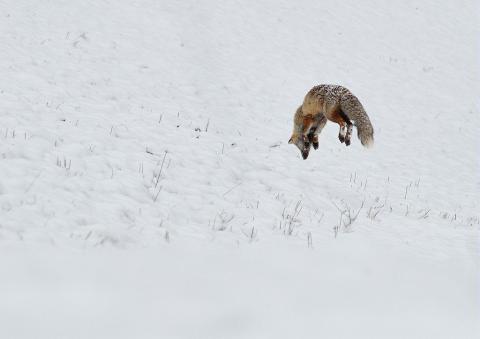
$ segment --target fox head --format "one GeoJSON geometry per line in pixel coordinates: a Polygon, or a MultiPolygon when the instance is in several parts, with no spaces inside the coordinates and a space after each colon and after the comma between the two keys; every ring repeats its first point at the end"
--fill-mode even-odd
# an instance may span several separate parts
{"type": "Polygon", "coordinates": [[[303,159],[306,160],[308,157],[311,145],[310,144],[309,140],[305,137],[294,133],[288,142],[290,144],[294,144],[300,151],[303,159]]]}

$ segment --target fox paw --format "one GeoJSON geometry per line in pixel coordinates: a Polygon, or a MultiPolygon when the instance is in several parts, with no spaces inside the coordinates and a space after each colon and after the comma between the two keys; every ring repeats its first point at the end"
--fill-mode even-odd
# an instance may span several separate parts
{"type": "Polygon", "coordinates": [[[341,143],[342,143],[346,142],[345,137],[343,135],[339,134],[338,137],[341,143]]]}
{"type": "Polygon", "coordinates": [[[312,143],[314,150],[317,150],[319,146],[319,143],[318,142],[314,142],[312,143]]]}
{"type": "Polygon", "coordinates": [[[348,146],[349,146],[351,142],[350,139],[345,139],[345,145],[348,146]]]}
{"type": "Polygon", "coordinates": [[[308,137],[304,136],[303,139],[304,148],[307,149],[310,147],[310,139],[309,141],[308,137]]]}

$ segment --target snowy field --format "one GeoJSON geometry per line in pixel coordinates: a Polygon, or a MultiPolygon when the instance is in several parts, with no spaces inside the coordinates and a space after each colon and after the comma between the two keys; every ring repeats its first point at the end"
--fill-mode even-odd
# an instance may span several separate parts
{"type": "Polygon", "coordinates": [[[8,0],[0,2],[0,259],[0,338],[480,338],[480,7],[477,1],[328,1],[280,1],[8,0]],[[337,141],[338,127],[329,122],[320,136],[320,148],[303,161],[297,148],[288,144],[294,112],[311,86],[322,83],[343,84],[361,99],[375,128],[375,146],[367,151],[355,136],[349,148],[337,141]]]}

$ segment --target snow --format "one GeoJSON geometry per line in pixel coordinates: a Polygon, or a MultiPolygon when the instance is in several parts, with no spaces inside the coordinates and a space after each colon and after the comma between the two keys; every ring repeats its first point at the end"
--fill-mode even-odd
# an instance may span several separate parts
{"type": "Polygon", "coordinates": [[[417,1],[240,1],[43,1],[20,0],[1,3],[0,97],[0,338],[320,338],[476,338],[480,332],[480,240],[479,73],[479,5],[474,1],[451,2],[417,1]],[[329,122],[319,137],[320,148],[303,161],[296,147],[286,144],[291,132],[293,114],[307,91],[318,83],[342,83],[360,98],[375,127],[375,147],[364,150],[356,136],[349,148],[338,142],[338,127],[329,122]]]}

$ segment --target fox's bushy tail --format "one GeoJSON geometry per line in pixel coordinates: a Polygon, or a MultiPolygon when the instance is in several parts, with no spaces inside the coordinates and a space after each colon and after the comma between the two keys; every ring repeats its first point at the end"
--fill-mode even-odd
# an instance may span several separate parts
{"type": "Polygon", "coordinates": [[[365,110],[360,102],[356,96],[351,93],[348,93],[341,99],[340,104],[342,111],[350,118],[348,119],[354,120],[355,125],[357,129],[357,133],[362,145],[368,148],[372,147],[374,142],[374,132],[373,127],[367,114],[365,110]]]}

